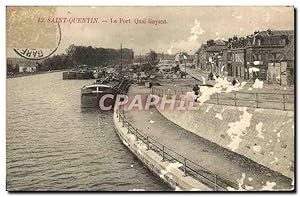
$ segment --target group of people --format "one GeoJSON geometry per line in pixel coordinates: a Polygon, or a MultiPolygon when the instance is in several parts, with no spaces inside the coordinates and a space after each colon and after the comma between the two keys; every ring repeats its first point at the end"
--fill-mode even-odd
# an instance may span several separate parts
{"type": "MultiPolygon", "coordinates": [[[[213,74],[211,71],[208,76],[208,80],[214,80],[215,79],[213,74]]],[[[238,79],[233,78],[235,79],[232,80],[232,84],[234,87],[237,83],[238,85],[239,83],[238,79]]],[[[214,76],[217,78],[219,78],[219,75],[217,74],[214,76]]]]}
{"type": "MultiPolygon", "coordinates": [[[[199,99],[200,93],[200,87],[197,83],[193,88],[192,90],[193,90],[195,96],[194,100],[197,101],[198,97],[199,99]]],[[[240,82],[238,80],[234,78],[232,81],[232,85],[234,86],[240,82]]]]}
{"type": "MultiPolygon", "coordinates": [[[[211,71],[208,76],[208,80],[214,80],[215,78],[214,79],[214,75],[211,71]]],[[[216,73],[215,77],[218,78],[219,78],[219,74],[216,73]]]]}

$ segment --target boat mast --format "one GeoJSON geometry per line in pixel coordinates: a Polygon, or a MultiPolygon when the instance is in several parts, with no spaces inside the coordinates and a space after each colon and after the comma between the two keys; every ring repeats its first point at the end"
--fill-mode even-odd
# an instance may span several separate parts
{"type": "Polygon", "coordinates": [[[141,67],[142,63],[141,54],[140,52],[140,71],[141,73],[141,69],[142,65],[141,67]]]}
{"type": "Polygon", "coordinates": [[[122,73],[122,44],[121,42],[120,51],[120,59],[121,71],[122,73]]]}

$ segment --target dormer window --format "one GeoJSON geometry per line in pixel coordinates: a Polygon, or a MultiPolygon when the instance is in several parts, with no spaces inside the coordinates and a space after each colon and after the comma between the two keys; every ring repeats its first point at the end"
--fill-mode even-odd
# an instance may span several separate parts
{"type": "Polygon", "coordinates": [[[261,39],[257,39],[257,43],[260,47],[261,43],[261,39]]]}
{"type": "Polygon", "coordinates": [[[280,35],[279,41],[280,39],[280,44],[283,45],[287,45],[288,43],[288,37],[286,35],[282,35],[281,37],[280,35]]]}

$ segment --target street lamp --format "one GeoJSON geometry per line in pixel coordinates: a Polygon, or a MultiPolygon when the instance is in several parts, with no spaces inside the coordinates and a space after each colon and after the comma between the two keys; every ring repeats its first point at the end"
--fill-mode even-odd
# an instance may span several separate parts
{"type": "Polygon", "coordinates": [[[280,87],[282,84],[282,75],[281,77],[282,70],[281,61],[278,63],[280,63],[279,67],[280,65],[280,87]]]}
{"type": "Polygon", "coordinates": [[[283,54],[283,57],[279,60],[280,66],[280,87],[282,84],[282,64],[281,64],[283,59],[285,56],[285,54],[283,54]]]}
{"type": "Polygon", "coordinates": [[[212,72],[213,69],[214,59],[212,55],[211,57],[209,57],[210,68],[210,72],[212,72]]]}

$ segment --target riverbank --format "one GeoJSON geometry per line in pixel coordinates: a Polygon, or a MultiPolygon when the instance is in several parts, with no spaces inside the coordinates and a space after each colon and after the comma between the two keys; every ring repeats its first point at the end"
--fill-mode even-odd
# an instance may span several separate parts
{"type": "Polygon", "coordinates": [[[161,156],[158,150],[154,147],[155,143],[147,137],[143,138],[141,133],[134,128],[126,119],[124,115],[120,111],[116,111],[113,116],[113,120],[115,129],[118,135],[125,146],[153,173],[158,177],[159,177],[172,188],[176,191],[213,191],[211,189],[200,182],[196,180],[192,177],[186,175],[186,168],[183,172],[180,168],[185,167],[182,163],[169,161],[166,153],[163,152],[161,156]],[[163,155],[166,154],[166,156],[163,155]]]}
{"type": "MultiPolygon", "coordinates": [[[[223,86],[221,83],[212,88],[200,87],[200,97],[195,105],[198,110],[188,111],[177,111],[172,110],[168,111],[157,108],[164,117],[185,129],[195,134],[234,152],[247,157],[256,162],[282,174],[292,179],[294,178],[294,104],[293,95],[283,94],[277,94],[275,89],[273,93],[250,93],[240,92],[246,87],[236,89],[233,93],[227,90],[231,90],[234,86],[223,86]],[[281,97],[284,96],[283,103],[281,97]]],[[[170,86],[153,87],[152,93],[156,95],[167,95],[170,97],[177,94],[193,94],[186,88],[180,91],[182,83],[175,82],[170,86]]],[[[291,89],[286,91],[292,91],[291,89]]]]}
{"type": "MultiPolygon", "coordinates": [[[[177,153],[199,165],[220,177],[226,177],[224,179],[234,183],[237,187],[237,190],[249,190],[253,191],[266,190],[290,190],[293,188],[291,179],[281,174],[255,162],[244,156],[236,153],[213,142],[184,129],[173,122],[167,119],[158,112],[156,108],[150,108],[150,110],[142,111],[137,110],[125,111],[125,115],[129,122],[136,128],[160,143],[173,150],[177,153]]],[[[149,94],[151,90],[141,86],[132,86],[129,91],[129,96],[140,94],[149,94]]],[[[195,123],[191,122],[187,119],[187,124],[195,125],[195,123]]]]}
{"type": "Polygon", "coordinates": [[[293,112],[289,112],[261,109],[255,109],[244,107],[237,107],[205,104],[200,106],[199,109],[194,111],[167,111],[157,108],[162,115],[179,126],[195,134],[234,152],[244,156],[258,163],[293,179],[294,177],[294,119],[293,112]]]}

